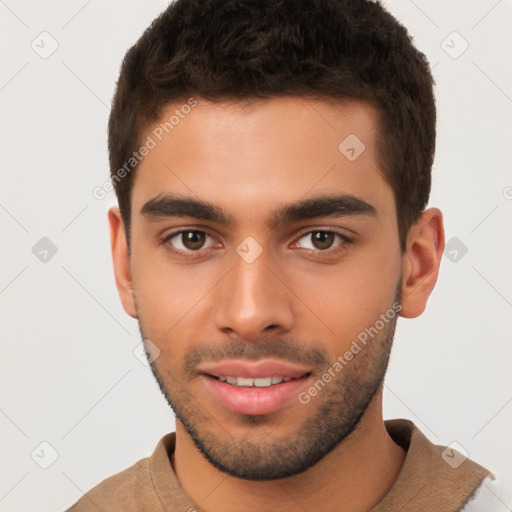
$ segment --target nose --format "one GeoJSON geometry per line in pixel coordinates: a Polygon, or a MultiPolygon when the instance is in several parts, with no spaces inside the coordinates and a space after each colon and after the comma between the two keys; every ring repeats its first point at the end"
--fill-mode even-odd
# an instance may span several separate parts
{"type": "Polygon", "coordinates": [[[214,303],[214,316],[217,329],[223,333],[249,341],[254,341],[262,336],[275,335],[280,335],[291,330],[294,324],[293,296],[287,287],[279,277],[278,267],[271,265],[263,253],[255,261],[248,263],[236,254],[233,259],[234,267],[219,284],[214,303]]]}

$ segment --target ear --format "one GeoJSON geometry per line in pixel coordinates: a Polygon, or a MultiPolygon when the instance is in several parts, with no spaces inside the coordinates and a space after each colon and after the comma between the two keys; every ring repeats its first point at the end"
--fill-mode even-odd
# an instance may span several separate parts
{"type": "Polygon", "coordinates": [[[110,227],[110,233],[113,263],[116,283],[119,295],[124,309],[127,314],[133,318],[137,318],[134,295],[132,287],[132,283],[130,263],[130,256],[128,251],[125,228],[122,219],[119,208],[116,206],[109,208],[108,216],[110,227]]]}
{"type": "Polygon", "coordinates": [[[407,237],[406,250],[402,260],[402,291],[400,316],[407,318],[417,317],[424,312],[428,299],[436,283],[445,243],[445,239],[442,212],[435,207],[424,211],[421,217],[411,228],[407,237]]]}

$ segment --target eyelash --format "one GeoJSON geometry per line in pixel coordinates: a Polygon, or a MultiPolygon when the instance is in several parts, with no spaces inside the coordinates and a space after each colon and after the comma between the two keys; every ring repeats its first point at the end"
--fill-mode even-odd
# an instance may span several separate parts
{"type": "MultiPolygon", "coordinates": [[[[347,249],[347,245],[352,244],[352,240],[344,234],[334,230],[315,229],[315,230],[306,231],[298,235],[297,241],[304,237],[304,236],[319,232],[333,234],[341,238],[342,243],[338,244],[334,249],[330,248],[325,250],[315,249],[306,249],[309,253],[313,253],[315,255],[335,255],[347,249]]],[[[179,235],[191,232],[204,234],[211,238],[215,238],[204,230],[194,229],[181,229],[165,236],[160,243],[166,246],[167,249],[175,255],[181,258],[196,258],[196,255],[205,249],[199,249],[196,251],[186,251],[178,250],[173,247],[168,242],[179,235]]]]}

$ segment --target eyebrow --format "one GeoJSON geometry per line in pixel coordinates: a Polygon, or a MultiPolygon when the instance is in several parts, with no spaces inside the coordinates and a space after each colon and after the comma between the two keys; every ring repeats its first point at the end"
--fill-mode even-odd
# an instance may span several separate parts
{"type": "MultiPolygon", "coordinates": [[[[279,207],[271,213],[267,220],[268,227],[272,229],[284,224],[323,217],[368,216],[377,217],[377,211],[374,206],[353,195],[347,194],[341,195],[322,195],[299,201],[279,207]]],[[[174,217],[190,217],[201,220],[209,221],[229,227],[235,227],[239,224],[219,206],[203,200],[171,194],[162,194],[144,203],[140,213],[148,220],[159,220],[174,217]]]]}

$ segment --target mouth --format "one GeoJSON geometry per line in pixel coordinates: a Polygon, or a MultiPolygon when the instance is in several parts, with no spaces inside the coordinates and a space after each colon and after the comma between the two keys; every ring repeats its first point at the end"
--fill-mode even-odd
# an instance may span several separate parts
{"type": "Polygon", "coordinates": [[[291,377],[277,376],[252,378],[228,376],[217,376],[209,375],[209,376],[217,379],[222,382],[226,382],[228,384],[239,387],[252,387],[265,388],[293,380],[301,379],[302,377],[311,375],[307,373],[301,376],[293,378],[291,377]]]}
{"type": "Polygon", "coordinates": [[[198,368],[201,378],[210,397],[225,409],[238,414],[259,415],[270,414],[292,404],[296,399],[301,389],[306,386],[312,375],[312,370],[308,367],[286,363],[274,360],[246,361],[233,360],[224,361],[211,365],[198,368]]]}

